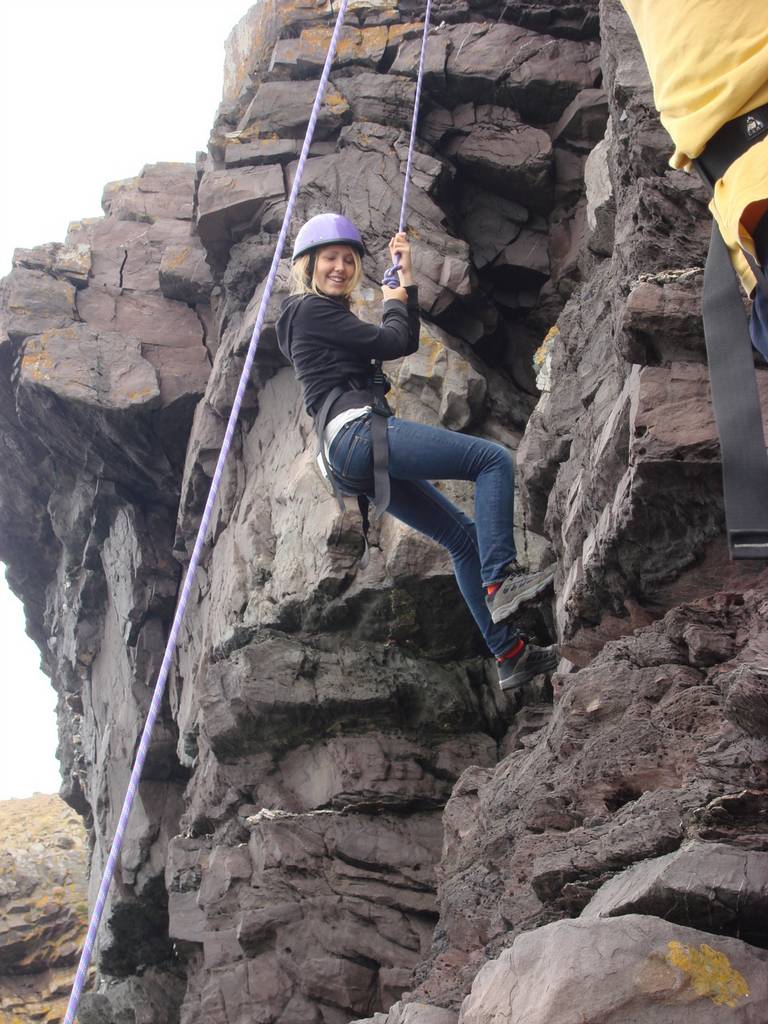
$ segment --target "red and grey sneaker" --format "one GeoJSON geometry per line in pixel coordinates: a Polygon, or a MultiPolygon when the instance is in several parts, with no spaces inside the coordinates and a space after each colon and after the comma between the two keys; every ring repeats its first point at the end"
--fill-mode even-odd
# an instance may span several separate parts
{"type": "Polygon", "coordinates": [[[553,672],[557,667],[560,656],[557,645],[552,645],[548,647],[539,647],[520,640],[522,647],[516,654],[511,652],[496,659],[499,678],[499,684],[501,689],[506,692],[520,689],[537,676],[553,672]]]}
{"type": "Polygon", "coordinates": [[[486,593],[486,604],[494,623],[499,623],[514,614],[522,604],[535,598],[547,588],[553,581],[556,569],[554,564],[535,572],[529,572],[515,562],[508,567],[507,574],[502,582],[496,586],[492,593],[486,593]]]}

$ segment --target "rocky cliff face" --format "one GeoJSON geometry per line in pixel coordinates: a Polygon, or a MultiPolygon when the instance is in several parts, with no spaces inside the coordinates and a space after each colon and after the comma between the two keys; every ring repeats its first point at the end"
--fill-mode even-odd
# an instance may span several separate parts
{"type": "MultiPolygon", "coordinates": [[[[552,687],[532,686],[520,706],[499,694],[443,555],[427,541],[384,518],[365,572],[353,513],[342,518],[313,471],[312,428],[273,336],[288,269],[269,308],[253,381],[194,588],[162,722],[155,736],[99,947],[100,987],[83,1002],[83,1022],[139,1022],[450,1024],[469,1022],[545,1021],[709,1020],[725,1004],[741,1022],[766,1018],[765,949],[768,578],[758,565],[726,561],[718,464],[698,311],[709,218],[702,188],[664,163],[669,144],[653,113],[649,83],[630,27],[617,2],[491,3],[438,1],[428,48],[424,107],[409,216],[424,319],[420,352],[391,368],[398,414],[493,438],[518,451],[520,554],[558,560],[555,602],[528,611],[522,624],[540,640],[561,639],[566,657],[552,687]],[[533,356],[546,336],[544,364],[537,392],[533,356]]],[[[254,6],[229,38],[224,96],[206,155],[194,165],[156,165],[105,190],[103,219],[74,224],[65,243],[18,254],[2,289],[2,555],[58,690],[65,798],[84,815],[92,835],[91,885],[95,887],[117,816],[184,564],[196,531],[330,33],[329,6],[312,0],[254,6]]],[[[343,209],[362,229],[370,255],[358,312],[378,316],[376,283],[397,221],[421,9],[360,0],[344,30],[294,222],[326,209],[343,209]]],[[[463,485],[444,485],[460,503],[472,501],[463,485]]]]}
{"type": "Polygon", "coordinates": [[[79,816],[57,796],[36,796],[26,799],[0,802],[0,1019],[8,1024],[53,1024],[63,1018],[76,965],[87,927],[86,834],[79,816]]]}

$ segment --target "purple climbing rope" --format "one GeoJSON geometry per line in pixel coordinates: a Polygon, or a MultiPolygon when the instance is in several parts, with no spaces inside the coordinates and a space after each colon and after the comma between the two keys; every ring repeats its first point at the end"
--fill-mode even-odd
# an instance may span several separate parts
{"type": "Polygon", "coordinates": [[[123,805],[95,903],[63,1024],[73,1024],[86,978],[96,936],[121,848],[128,820],[137,791],[155,723],[160,711],[168,674],[192,585],[200,559],[215,500],[217,496],[225,462],[229,452],[242,403],[250,377],[262,328],[313,136],[349,0],[341,0],[335,25],[310,117],[278,240],[232,408],[190,561],[183,584],[147,718],[136,755],[123,805]]]}
{"type": "MultiPolygon", "coordinates": [[[[401,206],[398,231],[403,233],[406,224],[408,195],[414,153],[422,87],[424,65],[430,25],[431,9],[431,0],[427,0],[425,9],[424,24],[417,76],[410,136],[404,180],[403,194],[401,206]]],[[[399,278],[396,271],[400,261],[396,259],[395,263],[386,272],[383,279],[383,283],[391,287],[399,287],[399,278]]]]}
{"type": "MultiPolygon", "coordinates": [[[[198,567],[225,463],[228,456],[246,389],[249,381],[261,333],[320,110],[349,0],[341,0],[340,6],[314,102],[276,247],[216,466],[188,568],[186,572],[146,721],[139,744],[120,815],[93,910],[63,1024],[74,1024],[83,988],[86,980],[96,936],[119,855],[156,721],[160,712],[168,675],[195,574],[198,567]]],[[[399,225],[399,230],[404,231],[409,183],[414,151],[425,54],[430,22],[431,0],[427,0],[412,123],[399,225]]]]}
{"type": "Polygon", "coordinates": [[[423,70],[430,26],[431,6],[431,0],[427,0],[426,4],[424,25],[415,92],[414,105],[406,167],[402,200],[399,223],[399,232],[404,231],[406,221],[408,193],[414,153],[423,77],[423,70]]]}

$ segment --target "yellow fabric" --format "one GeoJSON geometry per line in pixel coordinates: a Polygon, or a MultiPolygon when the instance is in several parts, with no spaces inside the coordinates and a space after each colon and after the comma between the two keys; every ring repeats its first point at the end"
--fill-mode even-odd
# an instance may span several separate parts
{"type": "MultiPolygon", "coordinates": [[[[662,121],[676,147],[670,162],[673,167],[689,169],[691,160],[699,155],[712,135],[728,121],[768,102],[768,0],[621,0],[635,28],[653,82],[654,99],[662,121]]],[[[710,208],[731,251],[734,264],[747,291],[754,289],[754,278],[738,248],[739,241],[752,250],[751,238],[739,223],[744,210],[753,202],[768,198],[768,138],[757,144],[732,165],[716,185],[710,208]]]]}

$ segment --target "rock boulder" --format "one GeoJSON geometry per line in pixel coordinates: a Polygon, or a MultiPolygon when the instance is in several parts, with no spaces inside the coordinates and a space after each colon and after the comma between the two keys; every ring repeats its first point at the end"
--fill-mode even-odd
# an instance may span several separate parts
{"type": "Polygon", "coordinates": [[[670,924],[658,918],[632,915],[608,920],[557,922],[520,936],[511,948],[481,970],[459,1016],[460,1024],[569,1024],[581,1016],[594,1024],[657,1024],[661,1014],[668,1024],[687,1024],[693,1019],[702,1024],[720,1022],[726,1012],[731,1020],[754,1024],[761,1022],[768,991],[768,952],[727,937],[714,939],[708,933],[670,924]]]}

